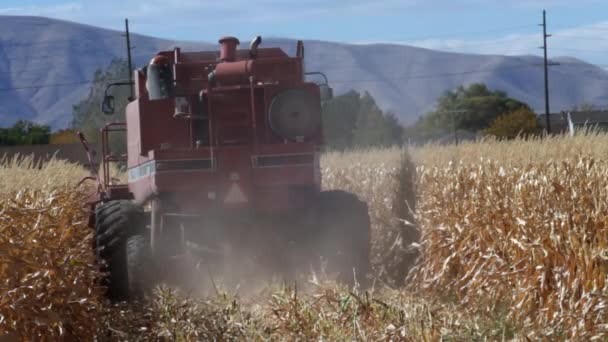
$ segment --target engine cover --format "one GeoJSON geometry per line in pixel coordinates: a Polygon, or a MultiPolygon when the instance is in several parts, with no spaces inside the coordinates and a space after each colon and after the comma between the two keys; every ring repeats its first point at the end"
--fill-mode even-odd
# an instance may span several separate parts
{"type": "Polygon", "coordinates": [[[296,141],[307,138],[317,133],[320,128],[321,122],[321,108],[319,99],[312,93],[304,89],[294,89],[296,88],[283,91],[276,96],[271,102],[268,115],[269,125],[274,132],[285,139],[296,141]]]}

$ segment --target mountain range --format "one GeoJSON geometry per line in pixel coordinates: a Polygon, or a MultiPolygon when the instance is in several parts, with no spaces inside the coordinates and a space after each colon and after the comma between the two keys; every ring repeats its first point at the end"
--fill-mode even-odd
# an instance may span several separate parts
{"type": "MultiPolygon", "coordinates": [[[[506,91],[510,96],[529,104],[540,113],[544,113],[544,79],[542,58],[534,56],[508,56],[450,53],[402,45],[386,44],[350,44],[311,40],[304,40],[306,71],[321,71],[326,73],[337,95],[352,89],[369,92],[383,109],[393,111],[404,124],[409,124],[426,112],[432,110],[438,97],[459,85],[480,82],[487,84],[491,88],[506,91]]],[[[0,16],[0,122],[0,126],[10,125],[17,120],[24,119],[51,125],[53,129],[65,128],[71,123],[72,106],[87,96],[95,72],[106,68],[114,58],[126,58],[126,43],[122,32],[70,22],[40,17],[0,16]]],[[[560,57],[551,59],[550,79],[551,111],[555,112],[583,104],[608,105],[608,71],[572,57],[560,57]]],[[[186,51],[218,49],[217,37],[202,37],[202,42],[167,40],[132,33],[133,57],[135,66],[144,66],[156,52],[178,46],[186,51]]],[[[296,39],[271,38],[263,39],[262,46],[282,47],[289,54],[295,54],[296,39]]],[[[239,37],[244,48],[256,32],[252,30],[251,37],[239,37]]]]}

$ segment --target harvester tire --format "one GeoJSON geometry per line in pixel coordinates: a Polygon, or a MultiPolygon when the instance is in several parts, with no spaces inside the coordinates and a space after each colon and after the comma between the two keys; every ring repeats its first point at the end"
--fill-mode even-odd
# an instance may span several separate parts
{"type": "Polygon", "coordinates": [[[101,270],[104,275],[102,282],[107,288],[107,294],[110,299],[115,301],[126,300],[130,297],[142,293],[141,283],[137,278],[143,273],[141,269],[149,248],[147,241],[144,237],[145,227],[144,213],[142,208],[130,201],[122,200],[116,200],[99,205],[96,209],[95,245],[98,258],[101,263],[101,270]]]}
{"type": "Polygon", "coordinates": [[[321,238],[319,256],[326,261],[326,272],[331,273],[338,273],[337,280],[343,283],[351,285],[357,283],[363,286],[367,285],[367,277],[371,269],[370,262],[371,227],[367,204],[359,199],[356,195],[343,191],[334,190],[320,193],[319,203],[320,227],[321,231],[318,236],[321,238]]]}
{"type": "Polygon", "coordinates": [[[153,283],[150,272],[151,268],[151,260],[150,242],[148,237],[141,234],[130,236],[127,240],[127,246],[126,250],[127,254],[127,268],[129,287],[129,297],[143,297],[145,290],[153,283]]]}

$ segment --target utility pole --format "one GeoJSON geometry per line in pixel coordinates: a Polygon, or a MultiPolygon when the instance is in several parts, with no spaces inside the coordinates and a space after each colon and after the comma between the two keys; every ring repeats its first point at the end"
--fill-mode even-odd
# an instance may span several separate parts
{"type": "Polygon", "coordinates": [[[458,139],[457,128],[455,122],[455,113],[452,113],[451,115],[452,119],[452,123],[454,136],[455,145],[458,145],[458,139]]]}
{"type": "Polygon", "coordinates": [[[543,22],[541,25],[543,28],[543,46],[542,48],[544,52],[544,74],[545,96],[545,110],[546,116],[547,134],[551,134],[550,117],[549,92],[548,71],[547,43],[547,38],[552,36],[547,33],[546,12],[547,11],[543,10],[543,22]]]}
{"type": "Polygon", "coordinates": [[[134,96],[133,81],[133,73],[132,64],[131,49],[132,51],[130,40],[129,26],[128,19],[125,19],[125,32],[124,36],[126,37],[127,52],[128,62],[128,70],[129,74],[128,77],[130,84],[131,82],[130,89],[130,96],[131,100],[134,96]]]}
{"type": "Polygon", "coordinates": [[[443,111],[443,112],[451,115],[452,126],[453,130],[455,144],[458,145],[459,142],[458,137],[456,124],[455,115],[458,114],[462,114],[467,112],[467,110],[449,110],[447,111],[443,111]]]}

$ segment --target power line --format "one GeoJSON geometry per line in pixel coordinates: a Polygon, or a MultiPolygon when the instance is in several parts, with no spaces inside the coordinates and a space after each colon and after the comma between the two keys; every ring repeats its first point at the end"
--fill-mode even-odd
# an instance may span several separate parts
{"type": "Polygon", "coordinates": [[[427,79],[434,78],[454,76],[460,76],[470,74],[491,72],[503,70],[517,69],[524,68],[537,67],[540,65],[532,64],[521,64],[523,65],[518,65],[499,67],[483,69],[478,69],[459,72],[441,73],[437,74],[415,75],[405,75],[401,76],[382,79],[374,79],[344,80],[332,81],[329,83],[355,83],[378,82],[385,82],[395,80],[427,79]]]}
{"type": "MultiPolygon", "coordinates": [[[[509,70],[529,68],[537,68],[543,65],[539,64],[521,64],[519,65],[476,69],[457,72],[451,72],[432,74],[412,74],[380,79],[362,79],[340,80],[334,80],[330,82],[333,84],[358,83],[367,83],[386,82],[398,80],[427,79],[466,75],[471,74],[484,73],[509,70]]],[[[52,87],[87,84],[96,82],[91,80],[86,80],[84,81],[39,85],[23,86],[7,88],[0,88],[0,91],[5,91],[29,89],[34,89],[52,87]]],[[[583,65],[580,63],[560,63],[560,65],[583,65]]]]}
{"type": "Polygon", "coordinates": [[[584,62],[561,62],[558,64],[568,66],[568,65],[573,66],[577,66],[596,67],[608,67],[608,64],[596,64],[584,62]]]}
{"type": "MultiPolygon", "coordinates": [[[[83,80],[85,81],[81,81],[62,83],[48,84],[40,85],[24,86],[16,87],[4,88],[0,88],[0,92],[9,91],[21,90],[32,89],[36,89],[54,87],[70,86],[74,85],[78,85],[94,83],[97,81],[93,80],[83,80]]],[[[117,81],[114,79],[110,80],[106,80],[109,81],[117,81]]]]}
{"type": "MultiPolygon", "coordinates": [[[[70,63],[60,65],[56,64],[53,65],[43,64],[31,68],[27,67],[21,68],[15,66],[15,70],[0,71],[0,74],[11,74],[15,73],[20,75],[18,76],[30,74],[30,72],[41,71],[45,70],[50,71],[54,68],[59,67],[70,66],[70,63]]],[[[99,61],[82,61],[77,65],[84,66],[103,67],[103,64],[108,64],[103,61],[101,66],[99,61]]]]}
{"type": "MultiPolygon", "coordinates": [[[[522,65],[518,65],[505,67],[482,69],[472,70],[460,72],[447,73],[420,75],[406,75],[392,78],[380,79],[356,80],[343,80],[333,81],[330,83],[353,83],[376,82],[385,82],[391,80],[417,79],[432,78],[445,77],[479,73],[491,72],[501,70],[505,70],[521,68],[536,67],[539,65],[529,64],[522,65]]],[[[93,80],[86,80],[82,81],[49,84],[37,85],[21,86],[5,88],[0,88],[0,91],[7,91],[44,88],[86,84],[96,82],[93,80]]],[[[113,81],[112,79],[107,81],[113,81]]]]}
{"type": "Polygon", "coordinates": [[[562,34],[556,33],[558,34],[554,34],[554,38],[573,38],[579,40],[602,41],[608,41],[608,39],[605,38],[581,35],[562,34]]]}
{"type": "MultiPolygon", "coordinates": [[[[524,64],[518,65],[493,68],[471,70],[459,72],[444,73],[420,75],[405,75],[396,77],[381,79],[337,80],[330,82],[333,84],[379,82],[386,82],[398,80],[427,79],[437,78],[466,75],[471,74],[492,72],[506,70],[538,67],[541,65],[535,64],[524,64]]],[[[86,80],[82,81],[37,85],[13,87],[7,88],[0,88],[0,92],[13,91],[44,88],[55,87],[69,86],[95,83],[95,80],[86,80]]],[[[559,65],[579,65],[581,63],[565,63],[559,65]]],[[[119,79],[106,80],[109,81],[116,81],[119,79]]],[[[585,74],[580,76],[586,78],[585,74]]]]}
{"type": "Polygon", "coordinates": [[[557,25],[553,25],[554,29],[567,30],[582,30],[591,31],[595,30],[600,31],[608,31],[608,26],[604,27],[596,26],[582,26],[579,24],[555,24],[557,25]]]}
{"type": "Polygon", "coordinates": [[[589,50],[585,49],[569,48],[554,48],[554,50],[571,51],[579,52],[596,53],[608,54],[608,50],[601,51],[599,50],[589,50]]]}
{"type": "MultiPolygon", "coordinates": [[[[362,66],[357,64],[353,65],[345,65],[337,61],[338,64],[321,64],[321,61],[315,61],[316,68],[307,68],[310,69],[320,69],[328,71],[326,72],[341,70],[349,70],[359,68],[362,66]]],[[[432,50],[439,53],[448,54],[474,54],[469,52],[458,52],[448,51],[442,50],[445,48],[438,48],[432,50]]],[[[402,46],[406,48],[423,49],[430,49],[418,46],[406,46],[402,46]]],[[[446,48],[451,50],[458,49],[458,46],[453,48],[446,48]]],[[[353,63],[357,63],[357,60],[354,60],[353,63]]],[[[490,43],[493,44],[501,44],[499,43],[490,43]]],[[[513,56],[514,58],[519,56],[513,56]]],[[[528,57],[527,55],[522,57],[528,57]]]]}
{"type": "MultiPolygon", "coordinates": [[[[434,47],[433,49],[444,50],[454,50],[458,49],[475,47],[492,46],[498,46],[519,41],[527,41],[531,38],[527,36],[522,36],[518,37],[510,37],[504,38],[494,41],[469,42],[462,41],[456,42],[457,46],[434,47]]],[[[451,43],[448,40],[447,44],[451,43]]],[[[415,47],[420,47],[419,45],[415,47]]]]}
{"type": "Polygon", "coordinates": [[[80,41],[73,39],[58,39],[56,40],[51,40],[41,41],[29,43],[12,43],[8,44],[4,41],[0,41],[0,48],[9,47],[34,46],[35,45],[55,44],[59,42],[70,42],[74,41],[82,43],[81,39],[80,41]]]}
{"type": "MultiPolygon", "coordinates": [[[[21,76],[13,77],[12,80],[21,83],[29,82],[27,81],[30,80],[33,82],[37,82],[34,80],[39,79],[44,79],[48,76],[45,72],[44,74],[37,74],[39,75],[33,74],[27,74],[26,76],[22,77],[21,76]]],[[[52,75],[58,77],[60,76],[64,78],[69,78],[71,75],[72,74],[70,72],[62,73],[52,75]]]]}
{"type": "Polygon", "coordinates": [[[110,40],[115,38],[111,37],[104,37],[94,40],[90,40],[68,39],[56,39],[39,41],[35,42],[23,43],[20,42],[14,43],[11,41],[0,41],[0,48],[11,47],[17,48],[24,47],[39,45],[55,45],[55,44],[59,45],[65,43],[69,43],[71,42],[83,44],[96,44],[100,41],[110,40]]]}
{"type": "Polygon", "coordinates": [[[395,41],[418,40],[428,39],[450,37],[468,35],[479,35],[488,33],[492,33],[509,31],[526,28],[531,28],[535,25],[521,25],[519,26],[515,26],[499,28],[487,30],[480,31],[458,32],[440,33],[438,34],[406,37],[400,37],[390,40],[395,41]]]}
{"type": "MultiPolygon", "coordinates": [[[[40,56],[25,56],[5,57],[4,59],[8,61],[20,60],[27,59],[28,62],[38,60],[42,60],[46,61],[53,60],[66,60],[71,58],[73,56],[50,55],[44,55],[40,56]]],[[[114,55],[109,51],[99,48],[92,48],[77,52],[81,52],[92,51],[97,51],[96,54],[102,54],[100,53],[110,54],[114,55]]],[[[83,57],[93,58],[97,56],[90,56],[84,55],[83,57]]],[[[0,56],[0,60],[2,59],[0,56]]]]}

